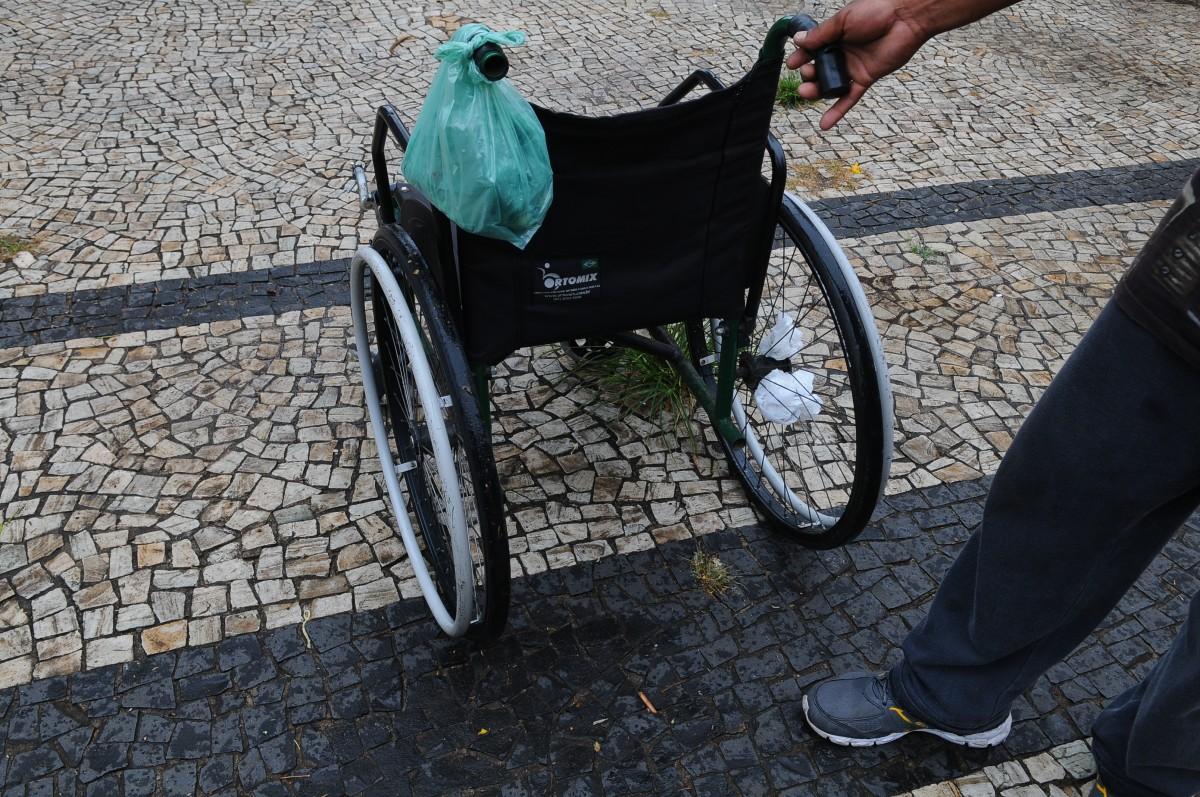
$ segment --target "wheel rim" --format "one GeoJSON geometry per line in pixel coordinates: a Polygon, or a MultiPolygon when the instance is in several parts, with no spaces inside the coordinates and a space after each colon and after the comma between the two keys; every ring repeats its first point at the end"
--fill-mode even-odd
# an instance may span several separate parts
{"type": "MultiPolygon", "coordinates": [[[[745,363],[740,364],[732,408],[733,421],[746,437],[745,449],[729,449],[748,487],[778,519],[805,536],[815,538],[835,535],[856,488],[862,441],[859,436],[853,357],[843,330],[845,309],[831,300],[828,287],[817,274],[808,251],[798,243],[803,234],[786,226],[781,216],[765,281],[756,325],[748,350],[755,354],[764,335],[773,327],[780,311],[788,312],[805,337],[805,345],[790,361],[794,369],[803,369],[814,375],[812,394],[823,403],[817,418],[784,426],[767,421],[753,400],[753,386],[748,383],[745,363]]],[[[705,331],[709,349],[720,357],[720,339],[714,322],[705,331]]]]}
{"type": "Polygon", "coordinates": [[[388,264],[374,248],[365,245],[356,252],[351,265],[352,312],[356,344],[370,420],[391,507],[416,578],[431,612],[441,628],[449,635],[459,636],[465,633],[476,613],[475,580],[459,473],[441,414],[442,401],[433,380],[421,337],[407,302],[388,264]],[[391,451],[392,438],[384,422],[379,391],[374,372],[365,311],[364,275],[368,267],[389,305],[414,380],[418,402],[422,408],[434,455],[433,462],[446,493],[443,497],[450,537],[455,588],[453,612],[447,607],[431,574],[409,517],[409,508],[399,483],[396,464],[391,451]]]}
{"type": "MultiPolygon", "coordinates": [[[[473,598],[474,612],[468,624],[472,625],[483,620],[487,610],[488,582],[489,574],[484,550],[483,527],[476,487],[461,429],[456,423],[447,428],[447,438],[450,442],[457,479],[457,495],[461,497],[461,502],[473,577],[470,582],[473,598]]],[[[404,284],[401,288],[409,302],[409,307],[423,342],[432,350],[432,344],[424,333],[431,325],[419,292],[404,284]]],[[[454,399],[454,380],[444,371],[440,357],[431,354],[429,361],[430,370],[439,395],[450,399],[454,399]]],[[[442,493],[431,481],[430,471],[424,468],[418,476],[418,470],[406,472],[407,482],[413,490],[419,483],[430,493],[442,493]]],[[[457,588],[457,584],[444,577],[442,586],[457,588]]],[[[446,414],[451,416],[455,409],[446,407],[446,414]]],[[[452,575],[447,568],[446,576],[452,575]]],[[[442,521],[442,527],[449,529],[442,521]]]]}
{"type": "MultiPolygon", "coordinates": [[[[385,420],[391,419],[392,436],[401,462],[411,462],[412,468],[401,465],[410,500],[406,503],[417,519],[417,528],[422,532],[417,541],[424,541],[423,552],[431,559],[433,575],[443,601],[453,600],[455,585],[452,558],[447,556],[443,540],[435,539],[435,535],[441,535],[450,543],[451,527],[448,523],[444,497],[447,490],[437,477],[436,456],[431,444],[431,435],[424,421],[424,411],[404,348],[399,339],[394,317],[378,283],[372,276],[373,302],[376,336],[379,342],[379,359],[386,400],[385,420]]],[[[409,311],[416,315],[414,303],[409,305],[409,311]]],[[[415,323],[419,334],[422,330],[421,323],[415,323]]],[[[422,333],[422,342],[428,344],[422,333]]]]}

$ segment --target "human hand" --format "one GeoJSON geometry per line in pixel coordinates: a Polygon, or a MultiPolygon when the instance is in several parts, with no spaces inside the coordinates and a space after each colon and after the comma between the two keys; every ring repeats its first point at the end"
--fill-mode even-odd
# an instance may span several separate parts
{"type": "Polygon", "coordinates": [[[787,57],[787,66],[792,69],[798,68],[805,82],[799,87],[799,94],[810,101],[819,99],[815,68],[811,62],[818,49],[835,43],[842,48],[852,83],[850,91],[823,114],[820,123],[821,130],[828,130],[841,120],[875,82],[903,66],[932,35],[910,10],[905,0],[853,0],[847,6],[812,30],[797,34],[794,39],[797,49],[787,57]]]}

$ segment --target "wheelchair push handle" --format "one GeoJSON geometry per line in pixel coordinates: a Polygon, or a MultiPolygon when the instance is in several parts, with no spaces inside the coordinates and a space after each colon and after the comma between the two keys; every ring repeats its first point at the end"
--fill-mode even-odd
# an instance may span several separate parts
{"type": "MultiPolygon", "coordinates": [[[[851,82],[847,70],[843,51],[836,45],[829,45],[818,50],[812,55],[821,97],[825,99],[831,99],[845,96],[849,91],[851,82]]],[[[790,18],[787,29],[788,37],[792,38],[799,32],[813,30],[818,24],[816,20],[807,14],[797,14],[790,18]]]]}
{"type": "MultiPolygon", "coordinates": [[[[836,45],[829,45],[818,50],[812,54],[821,98],[832,99],[844,96],[849,92],[851,83],[842,49],[836,45]]],[[[800,32],[814,29],[818,24],[816,20],[807,14],[798,14],[791,17],[787,24],[787,35],[789,39],[800,32]]]]}

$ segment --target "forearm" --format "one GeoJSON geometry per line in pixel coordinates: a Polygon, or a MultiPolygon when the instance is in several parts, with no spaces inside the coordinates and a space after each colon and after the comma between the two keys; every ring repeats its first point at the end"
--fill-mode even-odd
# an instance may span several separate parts
{"type": "Polygon", "coordinates": [[[849,4],[811,31],[798,34],[795,39],[798,49],[787,58],[789,68],[800,68],[805,82],[799,91],[807,99],[817,99],[818,90],[812,56],[822,48],[837,44],[842,48],[852,82],[849,92],[843,96],[822,116],[821,127],[826,130],[837,123],[874,83],[902,66],[931,38],[946,31],[967,25],[1012,4],[1018,0],[852,0],[849,4]]]}
{"type": "Polygon", "coordinates": [[[897,10],[930,38],[941,33],[970,24],[997,11],[1014,4],[1018,0],[901,0],[897,10]]]}

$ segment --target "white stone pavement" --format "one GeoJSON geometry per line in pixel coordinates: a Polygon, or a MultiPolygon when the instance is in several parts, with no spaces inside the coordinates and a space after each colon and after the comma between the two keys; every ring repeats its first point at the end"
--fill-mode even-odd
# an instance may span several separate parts
{"type": "MultiPolygon", "coordinates": [[[[215,0],[205,3],[68,0],[54,5],[0,0],[0,37],[21,42],[0,52],[0,232],[32,240],[39,262],[31,268],[0,270],[0,297],[317,261],[350,254],[363,233],[349,188],[348,163],[366,156],[374,107],[388,100],[414,121],[435,66],[432,51],[451,28],[468,18],[529,32],[529,45],[514,52],[513,79],[530,99],[555,107],[595,115],[653,104],[692,69],[703,65],[734,79],[748,67],[771,20],[799,6],[782,0],[555,2],[440,3],[405,7],[340,0],[215,0]]],[[[774,123],[792,162],[794,184],[810,195],[851,193],[1191,157],[1200,154],[1200,30],[1193,7],[1160,1],[1129,6],[1112,0],[1081,3],[1028,0],[974,27],[937,38],[897,75],[877,86],[845,125],[826,135],[815,130],[819,107],[780,112],[774,123]]],[[[819,0],[805,10],[826,17],[838,3],[819,0]]]]}

